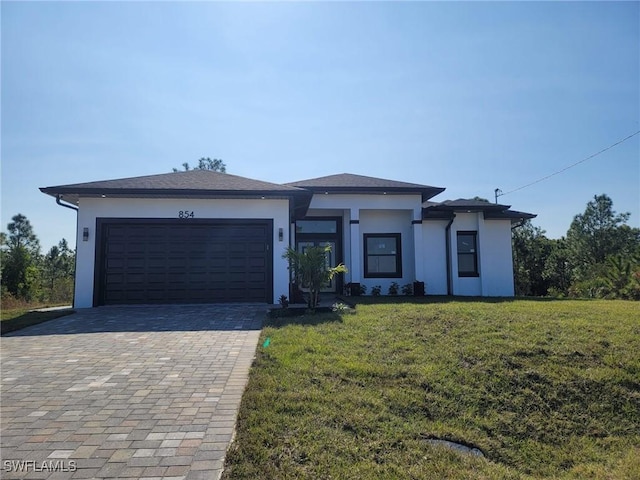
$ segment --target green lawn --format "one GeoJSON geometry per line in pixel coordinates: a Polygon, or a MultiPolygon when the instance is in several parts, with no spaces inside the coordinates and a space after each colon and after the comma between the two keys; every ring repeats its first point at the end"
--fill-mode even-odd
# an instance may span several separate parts
{"type": "Polygon", "coordinates": [[[236,440],[227,456],[224,479],[322,479],[553,478],[640,479],[640,303],[617,301],[544,301],[540,300],[482,301],[377,300],[365,300],[353,315],[331,313],[276,319],[263,331],[260,345],[269,336],[269,347],[259,346],[240,411],[236,440]],[[428,438],[441,438],[480,448],[486,458],[471,457],[427,443],[428,438]]]}
{"type": "Polygon", "coordinates": [[[25,328],[29,326],[41,323],[73,313],[75,312],[69,309],[63,310],[43,311],[34,311],[24,308],[18,308],[20,309],[2,310],[1,315],[1,323],[0,321],[1,334],[4,334],[25,328]]]}

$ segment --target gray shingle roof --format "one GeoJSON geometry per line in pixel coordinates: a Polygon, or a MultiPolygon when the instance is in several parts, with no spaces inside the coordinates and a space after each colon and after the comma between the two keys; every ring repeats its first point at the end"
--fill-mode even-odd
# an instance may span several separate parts
{"type": "Polygon", "coordinates": [[[424,207],[429,208],[435,208],[443,210],[445,209],[452,210],[463,210],[465,209],[474,211],[497,210],[505,210],[510,208],[510,205],[503,205],[475,199],[464,199],[460,198],[455,200],[446,200],[440,203],[426,202],[430,205],[423,204],[424,207]]]}
{"type": "Polygon", "coordinates": [[[284,185],[308,189],[314,191],[341,193],[421,193],[423,202],[445,190],[444,188],[372,177],[346,173],[345,173],[287,183],[284,185]]]}
{"type": "Polygon", "coordinates": [[[210,191],[214,192],[223,191],[227,192],[234,191],[241,191],[300,192],[300,189],[283,185],[251,179],[234,175],[206,170],[192,170],[188,171],[128,178],[90,182],[42,188],[45,193],[59,191],[79,193],[93,191],[97,192],[137,190],[142,191],[176,191],[210,191]]]}
{"type": "Polygon", "coordinates": [[[440,203],[432,202],[423,202],[423,219],[428,220],[453,219],[456,212],[483,212],[484,219],[509,219],[513,222],[521,221],[527,219],[536,218],[535,214],[510,210],[510,205],[497,204],[475,199],[458,199],[454,200],[447,200],[440,203]]]}
{"type": "Polygon", "coordinates": [[[294,200],[293,209],[297,212],[305,211],[312,197],[312,193],[303,189],[251,179],[234,175],[205,170],[191,170],[188,171],[119,179],[90,182],[39,188],[43,193],[59,198],[69,203],[77,205],[80,197],[143,197],[166,198],[193,198],[236,197],[253,198],[262,196],[267,197],[290,198],[294,200]]]}

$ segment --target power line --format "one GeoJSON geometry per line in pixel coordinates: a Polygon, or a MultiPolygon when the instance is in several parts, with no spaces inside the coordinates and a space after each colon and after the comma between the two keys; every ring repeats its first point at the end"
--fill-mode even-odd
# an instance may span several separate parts
{"type": "Polygon", "coordinates": [[[601,150],[579,161],[565,167],[555,172],[534,181],[522,186],[512,190],[503,193],[498,189],[495,190],[496,196],[496,204],[498,197],[510,194],[546,180],[565,171],[589,160],[609,150],[618,145],[619,145],[637,135],[640,134],[640,130],[632,134],[601,150]]]}

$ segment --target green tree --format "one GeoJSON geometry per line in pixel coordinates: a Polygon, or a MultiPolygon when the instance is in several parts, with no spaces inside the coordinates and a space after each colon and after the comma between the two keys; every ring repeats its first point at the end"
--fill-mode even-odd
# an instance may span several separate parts
{"type": "Polygon", "coordinates": [[[615,298],[619,298],[640,300],[640,251],[634,255],[629,256],[625,255],[609,256],[605,264],[604,278],[608,296],[615,298]]]}
{"type": "Polygon", "coordinates": [[[282,256],[288,260],[290,272],[292,272],[293,280],[299,287],[304,287],[309,288],[308,306],[311,310],[318,304],[320,291],[323,285],[329,282],[336,274],[348,272],[346,268],[342,263],[334,267],[330,267],[327,262],[327,256],[331,249],[329,245],[324,247],[310,247],[301,252],[289,247],[282,256]]]}
{"type": "Polygon", "coordinates": [[[571,295],[583,297],[628,298],[638,298],[640,294],[640,286],[638,280],[640,276],[640,229],[630,227],[625,223],[629,220],[630,213],[617,214],[613,208],[613,201],[606,195],[595,195],[593,200],[588,203],[584,213],[575,216],[567,234],[567,249],[572,271],[573,282],[569,290],[571,295]]]}
{"type": "Polygon", "coordinates": [[[546,258],[544,267],[543,276],[547,286],[547,294],[558,296],[562,296],[567,295],[572,281],[569,255],[566,240],[564,237],[560,239],[549,239],[551,248],[549,254],[546,258]]]}
{"type": "Polygon", "coordinates": [[[567,246],[575,276],[579,280],[583,280],[589,277],[595,266],[603,264],[609,255],[630,254],[635,250],[640,239],[639,229],[633,229],[625,225],[631,214],[627,213],[617,214],[613,209],[613,201],[605,194],[594,196],[593,200],[588,203],[584,212],[575,216],[567,233],[567,246]]]}
{"type": "Polygon", "coordinates": [[[543,296],[547,294],[549,285],[544,275],[547,261],[553,248],[553,243],[545,235],[545,231],[533,225],[530,220],[526,220],[522,225],[514,229],[512,239],[515,290],[517,295],[524,295],[543,296]]]}
{"type": "Polygon", "coordinates": [[[54,302],[67,302],[71,300],[73,292],[73,281],[75,266],[75,254],[69,247],[66,239],[62,239],[57,246],[53,246],[44,256],[42,261],[41,274],[44,285],[47,290],[47,300],[54,302]]]}
{"type": "Polygon", "coordinates": [[[2,257],[3,265],[1,277],[3,288],[16,297],[30,301],[37,295],[39,284],[39,273],[38,266],[40,251],[39,242],[28,219],[23,214],[16,214],[7,226],[8,234],[3,236],[4,241],[2,246],[3,252],[2,257]]]}
{"type": "MultiPolygon", "coordinates": [[[[226,166],[224,162],[220,159],[212,159],[208,157],[203,157],[198,160],[198,165],[192,168],[190,166],[188,162],[182,164],[184,171],[195,170],[209,170],[218,172],[222,173],[226,173],[226,166]]],[[[176,168],[173,168],[173,172],[177,172],[181,170],[176,168]]]]}
{"type": "Polygon", "coordinates": [[[9,234],[6,238],[6,243],[10,250],[14,248],[25,247],[31,254],[38,255],[40,251],[40,246],[37,237],[29,220],[23,214],[17,214],[12,217],[12,221],[6,226],[9,234]]]}

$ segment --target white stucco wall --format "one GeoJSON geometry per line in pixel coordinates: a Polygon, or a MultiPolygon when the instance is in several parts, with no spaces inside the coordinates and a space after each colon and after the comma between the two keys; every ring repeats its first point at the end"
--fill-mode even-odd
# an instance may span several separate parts
{"type": "Polygon", "coordinates": [[[343,240],[344,262],[349,271],[344,277],[345,283],[358,282],[367,286],[370,293],[370,286],[382,285],[382,292],[386,293],[391,282],[395,281],[400,285],[414,282],[415,262],[414,235],[410,220],[421,218],[422,199],[419,194],[402,195],[390,194],[386,195],[374,194],[314,194],[307,216],[331,216],[337,212],[343,212],[343,240]],[[403,278],[395,279],[364,279],[363,233],[402,233],[403,278]],[[359,222],[351,225],[351,220],[359,222]]]}
{"type": "Polygon", "coordinates": [[[421,226],[423,231],[423,241],[422,246],[424,258],[424,278],[416,279],[425,282],[425,291],[427,295],[447,295],[446,246],[445,231],[448,220],[424,220],[421,226]]]}
{"type": "Polygon", "coordinates": [[[484,220],[483,225],[479,260],[482,270],[482,296],[514,296],[513,268],[511,234],[511,221],[499,220],[484,220]]]}
{"type": "Polygon", "coordinates": [[[451,236],[452,288],[454,295],[469,296],[480,296],[482,293],[481,279],[483,274],[481,259],[482,254],[480,250],[483,243],[479,229],[479,222],[483,222],[482,213],[460,213],[458,212],[451,227],[451,236]],[[457,231],[478,231],[477,246],[479,258],[478,261],[479,277],[458,277],[458,270],[457,247],[457,231]]]}
{"type": "Polygon", "coordinates": [[[458,213],[451,227],[451,234],[452,290],[454,295],[469,296],[514,296],[512,253],[511,248],[511,224],[509,220],[485,220],[482,213],[458,213]],[[478,267],[479,277],[458,277],[457,248],[457,231],[477,231],[478,267]]]}
{"type": "Polygon", "coordinates": [[[315,194],[312,199],[310,206],[311,209],[343,209],[360,210],[364,209],[371,210],[412,210],[416,208],[421,208],[421,195],[400,195],[390,194],[386,195],[362,194],[315,194]]]}
{"type": "Polygon", "coordinates": [[[360,283],[367,286],[367,293],[370,294],[372,287],[378,285],[382,287],[381,291],[383,295],[387,294],[390,284],[395,281],[400,287],[415,280],[415,272],[414,257],[415,253],[412,220],[412,210],[374,210],[362,209],[360,213],[359,231],[360,235],[360,253],[361,275],[360,283]],[[402,278],[364,278],[364,237],[365,233],[401,233],[402,278]]]}
{"type": "Polygon", "coordinates": [[[92,198],[81,198],[79,203],[77,241],[76,287],[74,305],[77,308],[91,307],[93,303],[96,233],[96,218],[149,218],[178,219],[178,211],[185,210],[193,211],[196,219],[273,219],[273,304],[282,295],[289,295],[288,287],[289,281],[287,263],[282,256],[288,244],[289,232],[289,201],[285,199],[152,199],[92,198]],[[89,241],[83,241],[82,235],[84,227],[89,228],[89,241]],[[280,228],[283,228],[283,241],[279,241],[278,234],[280,228]]]}

